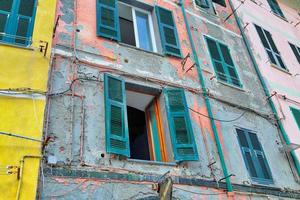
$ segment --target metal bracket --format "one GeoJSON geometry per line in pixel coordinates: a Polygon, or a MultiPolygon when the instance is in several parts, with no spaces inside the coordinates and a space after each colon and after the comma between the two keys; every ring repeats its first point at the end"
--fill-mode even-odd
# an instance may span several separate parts
{"type": "Polygon", "coordinates": [[[40,52],[43,53],[44,53],[44,58],[46,56],[48,48],[49,43],[46,41],[44,41],[40,40],[40,46],[39,44],[40,52]]]}
{"type": "Polygon", "coordinates": [[[188,53],[183,59],[181,62],[182,70],[183,72],[185,69],[185,65],[187,61],[187,60],[190,56],[190,53],[188,53]]]}
{"type": "Polygon", "coordinates": [[[190,67],[189,67],[185,73],[185,74],[189,72],[190,71],[195,67],[196,63],[195,63],[190,67]]]}

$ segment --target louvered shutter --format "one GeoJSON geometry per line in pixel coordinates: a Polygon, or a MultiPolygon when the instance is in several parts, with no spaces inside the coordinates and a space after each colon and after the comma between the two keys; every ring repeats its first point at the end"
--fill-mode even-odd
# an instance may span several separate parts
{"type": "Polygon", "coordinates": [[[162,44],[163,49],[165,54],[175,56],[177,57],[181,57],[181,53],[179,41],[175,22],[171,11],[164,8],[163,8],[156,6],[155,9],[158,21],[158,25],[159,27],[162,44]]]}
{"type": "Polygon", "coordinates": [[[236,86],[241,86],[239,78],[235,67],[228,47],[222,44],[219,44],[222,56],[224,62],[225,68],[227,71],[228,76],[230,80],[228,81],[232,84],[236,86]]]}
{"type": "Polygon", "coordinates": [[[299,129],[300,129],[300,110],[296,109],[291,107],[290,110],[291,108],[292,113],[297,124],[299,129]]]}
{"type": "Polygon", "coordinates": [[[209,8],[209,5],[208,0],[195,0],[196,5],[203,8],[209,8]]]}
{"type": "Polygon", "coordinates": [[[270,60],[270,62],[286,70],[286,67],[276,46],[273,40],[272,36],[270,32],[256,25],[255,26],[255,27],[266,51],[270,60]]]}
{"type": "Polygon", "coordinates": [[[179,161],[198,160],[198,154],[193,133],[192,127],[185,97],[184,90],[180,89],[166,89],[164,90],[166,101],[166,105],[168,116],[169,127],[171,136],[175,160],[179,161]]]}
{"type": "Polygon", "coordinates": [[[118,1],[116,0],[97,0],[97,35],[100,36],[119,41],[120,40],[119,25],[118,5],[118,1]]]}
{"type": "Polygon", "coordinates": [[[104,79],[105,87],[105,117],[106,139],[106,148],[108,153],[120,154],[125,156],[130,157],[129,139],[128,134],[127,112],[126,105],[125,84],[123,80],[112,76],[105,73],[104,79]]]}
{"type": "Polygon", "coordinates": [[[207,37],[206,38],[206,39],[208,47],[211,57],[214,68],[216,72],[217,78],[222,81],[229,83],[236,86],[240,87],[242,86],[235,67],[232,58],[230,54],[229,48],[225,45],[207,37]]]}
{"type": "Polygon", "coordinates": [[[272,181],[272,178],[270,170],[262,148],[256,134],[250,131],[242,129],[237,129],[237,132],[239,141],[243,155],[247,168],[252,178],[253,178],[257,181],[268,182],[272,181]]]}
{"type": "Polygon", "coordinates": [[[226,76],[224,67],[223,66],[221,56],[218,49],[217,43],[215,41],[208,38],[206,38],[208,47],[212,60],[216,73],[218,79],[219,79],[226,82],[228,81],[226,76]]]}
{"type": "Polygon", "coordinates": [[[289,43],[291,48],[297,59],[300,65],[300,48],[290,43],[289,43]]]}

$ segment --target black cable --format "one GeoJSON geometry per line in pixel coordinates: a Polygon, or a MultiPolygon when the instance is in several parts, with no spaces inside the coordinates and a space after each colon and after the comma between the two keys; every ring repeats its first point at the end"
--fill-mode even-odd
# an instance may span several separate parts
{"type": "Polygon", "coordinates": [[[234,119],[228,120],[219,119],[211,117],[210,117],[195,110],[189,107],[190,110],[198,114],[207,118],[209,118],[217,121],[224,122],[231,122],[236,121],[243,117],[247,111],[245,111],[238,117],[234,119]]]}

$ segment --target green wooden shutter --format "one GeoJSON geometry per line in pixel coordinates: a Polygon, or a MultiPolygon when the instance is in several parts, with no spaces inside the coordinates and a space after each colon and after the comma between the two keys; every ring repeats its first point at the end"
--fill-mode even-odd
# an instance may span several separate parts
{"type": "Polygon", "coordinates": [[[266,51],[270,60],[270,62],[276,65],[281,68],[286,70],[286,67],[276,46],[273,40],[272,36],[270,32],[256,25],[255,26],[255,27],[261,40],[266,51]]]}
{"type": "Polygon", "coordinates": [[[118,1],[116,0],[97,0],[97,35],[100,36],[119,41],[120,40],[119,25],[118,5],[118,1]]]}
{"type": "Polygon", "coordinates": [[[162,44],[163,49],[165,54],[174,56],[178,57],[182,57],[176,26],[173,16],[172,12],[171,11],[161,7],[156,6],[155,9],[158,21],[158,25],[159,27],[162,44]]]}
{"type": "Polygon", "coordinates": [[[279,6],[277,1],[275,0],[268,0],[268,2],[270,6],[272,11],[276,14],[283,18],[285,18],[285,17],[280,7],[279,6]]]}
{"type": "Polygon", "coordinates": [[[208,1],[209,0],[195,0],[196,5],[203,8],[209,8],[210,7],[208,1]]]}
{"type": "Polygon", "coordinates": [[[214,68],[216,72],[217,78],[220,80],[239,87],[242,87],[242,85],[232,59],[229,48],[225,45],[210,38],[206,37],[206,39],[209,51],[214,68]]]}
{"type": "Polygon", "coordinates": [[[290,107],[290,111],[291,110],[295,120],[297,124],[299,129],[300,129],[300,110],[290,107]]]}
{"type": "Polygon", "coordinates": [[[236,129],[241,149],[246,166],[252,179],[258,182],[263,183],[268,183],[272,182],[272,177],[271,172],[264,154],[263,150],[259,141],[256,134],[250,131],[243,129],[236,129]]]}
{"type": "Polygon", "coordinates": [[[106,137],[106,148],[108,153],[120,154],[125,156],[130,157],[129,139],[128,132],[127,113],[126,102],[125,87],[125,83],[122,79],[111,76],[112,75],[105,74],[104,78],[105,90],[105,115],[106,137]]]}
{"type": "Polygon", "coordinates": [[[184,90],[182,89],[165,89],[164,92],[166,100],[166,106],[167,110],[169,127],[170,131],[173,148],[175,160],[177,161],[198,160],[198,154],[196,146],[194,137],[188,109],[185,97],[184,90]]]}
{"type": "Polygon", "coordinates": [[[289,44],[290,46],[297,59],[300,65],[300,48],[290,43],[289,44]]]}
{"type": "Polygon", "coordinates": [[[216,3],[224,7],[226,7],[226,5],[225,0],[212,0],[212,2],[216,3]]]}

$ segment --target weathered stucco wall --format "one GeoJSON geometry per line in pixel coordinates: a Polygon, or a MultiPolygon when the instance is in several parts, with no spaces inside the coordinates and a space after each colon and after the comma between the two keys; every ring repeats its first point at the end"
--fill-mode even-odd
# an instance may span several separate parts
{"type": "MultiPolygon", "coordinates": [[[[57,5],[58,14],[62,16],[56,33],[54,49],[55,57],[52,68],[50,93],[65,93],[50,97],[48,107],[49,121],[46,125],[47,137],[51,138],[45,149],[46,156],[56,156],[58,163],[53,166],[44,164],[45,170],[44,184],[41,190],[41,197],[45,199],[50,198],[59,198],[70,199],[77,197],[84,199],[92,198],[105,199],[136,199],[157,196],[151,189],[151,183],[155,182],[165,172],[170,171],[170,175],[176,179],[177,186],[201,194],[195,194],[175,189],[174,196],[180,199],[196,199],[200,198],[207,199],[219,199],[232,198],[224,193],[224,180],[220,182],[219,189],[212,189],[218,187],[216,180],[224,178],[209,119],[190,111],[191,121],[199,156],[199,161],[187,162],[177,164],[173,162],[169,163],[141,162],[120,158],[116,156],[107,154],[105,148],[105,124],[103,72],[123,77],[126,81],[159,89],[168,86],[185,88],[188,107],[207,116],[207,111],[200,90],[200,86],[195,67],[189,73],[182,69],[181,63],[182,59],[146,52],[133,47],[112,41],[96,36],[96,16],[95,1],[91,0],[61,0],[57,5]],[[184,185],[197,185],[194,187],[182,186],[184,185]],[[213,193],[216,195],[208,195],[204,193],[213,193]]],[[[213,113],[216,119],[230,120],[237,119],[230,122],[223,122],[217,121],[217,127],[229,173],[236,175],[231,177],[235,190],[245,193],[243,195],[235,194],[235,199],[279,199],[271,195],[271,187],[276,191],[286,188],[293,190],[298,190],[299,186],[295,181],[285,154],[278,151],[282,144],[272,117],[269,117],[271,110],[267,105],[266,98],[260,85],[233,18],[229,18],[225,23],[224,19],[231,13],[229,6],[225,8],[214,4],[217,13],[216,17],[211,11],[199,10],[192,1],[184,1],[198,56],[201,60],[201,66],[210,95],[213,113]],[[249,128],[257,133],[264,150],[272,172],[274,184],[258,189],[251,180],[245,167],[234,127],[249,128]],[[215,73],[213,69],[203,35],[208,35],[228,45],[243,85],[242,89],[220,83],[213,77],[215,73]],[[253,192],[264,193],[257,196],[247,195],[253,192]]],[[[184,56],[192,52],[180,7],[173,1],[149,1],[143,1],[151,6],[158,5],[172,10],[178,31],[181,49],[184,56]]],[[[186,69],[193,64],[193,60],[189,58],[186,64],[186,69]]],[[[163,124],[164,129],[168,129],[167,124],[163,124]]],[[[277,191],[273,195],[280,196],[277,191]]],[[[165,98],[161,97],[162,103],[165,98]]]]}

